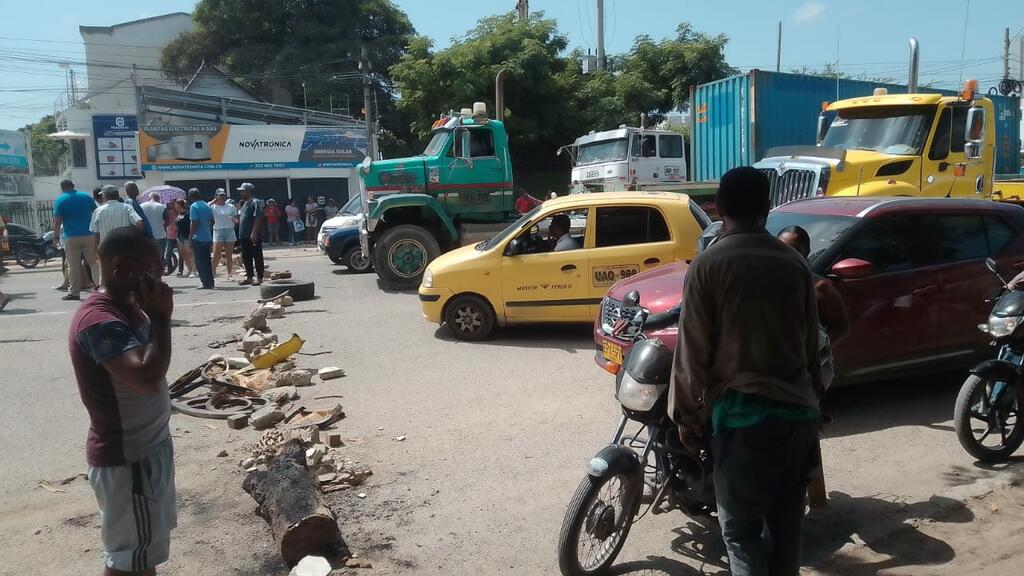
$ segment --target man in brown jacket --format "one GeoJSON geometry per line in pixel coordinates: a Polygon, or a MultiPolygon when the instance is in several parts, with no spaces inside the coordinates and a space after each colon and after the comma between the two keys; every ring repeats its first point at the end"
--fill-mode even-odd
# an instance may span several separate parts
{"type": "Polygon", "coordinates": [[[770,206],[768,178],[750,166],[730,170],[721,179],[715,202],[725,224],[721,236],[691,263],[685,279],[683,307],[670,396],[670,416],[679,426],[683,444],[694,452],[710,442],[719,519],[733,575],[797,576],[800,564],[800,544],[806,485],[817,462],[815,443],[818,428],[821,385],[818,356],[818,322],[815,297],[808,264],[798,253],[764,230],[770,206]]]}

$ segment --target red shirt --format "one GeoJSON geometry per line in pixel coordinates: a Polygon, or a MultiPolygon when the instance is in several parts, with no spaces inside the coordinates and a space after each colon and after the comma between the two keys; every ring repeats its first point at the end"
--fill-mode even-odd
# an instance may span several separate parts
{"type": "Polygon", "coordinates": [[[278,224],[280,219],[281,211],[277,206],[273,206],[267,205],[264,210],[264,215],[266,219],[268,224],[278,224]]]}
{"type": "Polygon", "coordinates": [[[515,210],[521,214],[525,214],[535,207],[541,204],[542,202],[531,196],[519,196],[515,202],[515,210]]]}

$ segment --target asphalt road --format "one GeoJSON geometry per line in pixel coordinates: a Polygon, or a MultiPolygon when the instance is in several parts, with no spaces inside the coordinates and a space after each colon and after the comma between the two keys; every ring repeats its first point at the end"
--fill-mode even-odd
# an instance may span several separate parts
{"type": "MultiPolygon", "coordinates": [[[[374,275],[352,275],[308,251],[273,251],[270,265],[316,281],[318,299],[296,305],[285,318],[270,323],[282,337],[295,331],[307,339],[306,350],[332,353],[299,359],[302,366],[341,365],[348,376],[302,390],[305,403],[315,408],[339,401],[314,396],[341,394],[347,417],[337,425],[346,441],[345,456],[371,466],[374,474],[363,488],[365,500],[345,491],[329,496],[350,548],[373,561],[376,574],[556,574],[555,544],[565,508],[591,456],[608,441],[619,414],[610,377],[595,366],[589,326],[503,329],[485,343],[454,342],[444,330],[422,321],[416,294],[381,291],[374,275]]],[[[1024,546],[1021,488],[1007,488],[1024,477],[1021,461],[996,469],[977,467],[958,446],[949,421],[961,374],[835,390],[826,407],[835,418],[822,445],[831,506],[811,515],[804,558],[811,574],[953,574],[999,551],[1008,575],[1024,546]],[[1008,502],[997,515],[996,497],[1008,502]]],[[[96,571],[99,564],[99,532],[92,493],[80,477],[50,491],[38,486],[41,479],[54,483],[84,471],[85,412],[78,399],[66,350],[67,326],[76,304],[58,300],[55,265],[34,271],[16,271],[0,280],[0,289],[16,298],[0,316],[0,372],[3,389],[0,413],[0,539],[0,574],[78,574],[96,571]]],[[[236,465],[259,432],[227,430],[221,422],[173,415],[180,515],[166,574],[286,574],[264,522],[252,514],[254,504],[240,487],[243,474],[236,465]]],[[[714,522],[699,522],[677,512],[645,518],[632,529],[614,574],[724,574],[725,564],[714,522]]],[[[212,292],[195,291],[196,280],[170,278],[176,297],[172,379],[214,353],[207,344],[235,334],[258,294],[255,289],[231,286],[212,292]]]]}

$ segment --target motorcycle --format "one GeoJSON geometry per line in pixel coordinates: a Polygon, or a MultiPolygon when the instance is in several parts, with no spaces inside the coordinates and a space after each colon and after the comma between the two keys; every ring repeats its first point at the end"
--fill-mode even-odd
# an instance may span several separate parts
{"type": "Polygon", "coordinates": [[[989,257],[985,265],[1000,281],[1002,288],[994,298],[995,302],[987,322],[979,325],[979,329],[993,338],[992,345],[999,347],[996,359],[986,360],[972,368],[957,397],[954,412],[954,424],[960,444],[972,456],[982,462],[1004,462],[1024,443],[1024,426],[1021,422],[1021,408],[1024,401],[1022,381],[1024,377],[1024,329],[1020,328],[1024,318],[1024,291],[1012,290],[1001,275],[995,261],[989,257]]]}
{"type": "Polygon", "coordinates": [[[26,269],[31,269],[36,267],[41,262],[45,263],[49,260],[58,257],[60,253],[58,249],[53,246],[54,231],[49,231],[36,238],[31,240],[23,240],[16,243],[12,250],[15,254],[17,264],[26,269]]]}
{"type": "Polygon", "coordinates": [[[591,459],[586,475],[574,493],[561,527],[558,548],[559,567],[563,576],[596,575],[606,573],[619,553],[633,524],[643,517],[638,515],[643,504],[648,503],[648,511],[658,515],[676,508],[691,516],[709,516],[716,508],[710,454],[705,450],[694,456],[679,441],[677,425],[668,418],[667,405],[674,351],[658,340],[647,340],[643,330],[679,322],[680,305],[662,314],[651,314],[640,305],[638,292],[632,291],[623,298],[623,309],[630,312],[630,317],[619,320],[614,329],[617,335],[631,340],[634,344],[624,364],[616,375],[616,399],[621,403],[622,415],[610,443],[591,459]],[[630,421],[640,425],[633,436],[624,433],[630,421]]]}

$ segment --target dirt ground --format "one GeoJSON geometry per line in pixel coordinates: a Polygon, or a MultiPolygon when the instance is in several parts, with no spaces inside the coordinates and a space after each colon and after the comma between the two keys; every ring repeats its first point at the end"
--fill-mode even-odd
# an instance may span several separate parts
{"type": "MultiPolygon", "coordinates": [[[[270,322],[277,334],[301,333],[308,351],[332,350],[328,355],[301,358],[300,366],[343,366],[348,376],[301,390],[308,407],[328,407],[339,400],[313,397],[341,394],[347,417],[336,426],[345,441],[345,458],[369,465],[375,473],[359,491],[329,494],[349,548],[372,562],[373,570],[347,569],[338,573],[391,574],[557,574],[555,546],[564,510],[589,458],[607,442],[618,416],[610,377],[593,365],[593,344],[587,327],[510,329],[483,344],[458,343],[421,319],[415,294],[382,292],[371,275],[353,276],[307,251],[276,251],[270,264],[317,281],[318,300],[297,304],[285,319],[270,322]]],[[[826,408],[835,418],[823,443],[830,506],[810,513],[805,532],[805,573],[839,575],[1020,574],[1024,559],[1024,453],[1003,467],[978,467],[958,446],[950,421],[960,374],[877,384],[833,391],[826,408]]],[[[0,539],[0,574],[76,574],[99,573],[99,523],[91,490],[81,477],[58,483],[84,471],[85,413],[77,397],[66,352],[66,329],[74,304],[59,301],[53,264],[47,269],[17,272],[0,280],[0,287],[16,298],[0,317],[0,364],[3,368],[4,406],[0,413],[0,539]],[[42,479],[56,486],[53,492],[38,487],[42,479]]],[[[171,423],[176,449],[180,525],[173,535],[172,558],[160,571],[172,575],[286,575],[265,522],[253,514],[254,503],[240,488],[244,473],[237,465],[259,432],[228,430],[222,422],[173,415],[171,423]]],[[[644,517],[633,529],[612,574],[727,574],[716,523],[675,513],[644,517]]],[[[257,291],[234,286],[211,293],[194,291],[195,280],[170,279],[177,292],[171,378],[212,354],[208,343],[235,334],[257,291]]]]}

